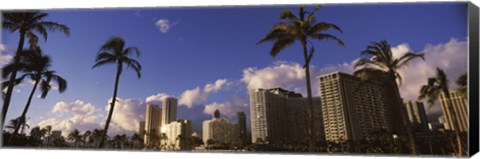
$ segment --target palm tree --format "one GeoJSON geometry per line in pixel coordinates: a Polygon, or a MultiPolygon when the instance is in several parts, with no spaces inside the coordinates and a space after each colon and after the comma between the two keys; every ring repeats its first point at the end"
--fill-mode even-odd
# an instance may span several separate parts
{"type": "MultiPolygon", "coordinates": [[[[67,87],[67,83],[65,79],[60,76],[56,75],[54,71],[49,70],[51,63],[50,57],[46,55],[42,55],[41,51],[38,48],[34,50],[30,50],[28,54],[26,54],[30,57],[25,59],[26,66],[22,71],[27,72],[18,79],[15,81],[22,82],[24,78],[29,77],[33,82],[34,80],[34,85],[26,104],[26,105],[20,117],[20,122],[25,122],[27,112],[31,103],[33,97],[38,85],[40,84],[40,88],[42,92],[40,97],[43,99],[46,97],[49,91],[52,87],[50,84],[52,80],[58,84],[58,89],[60,93],[64,92],[67,87]]],[[[18,126],[13,133],[15,136],[18,132],[19,128],[18,126]]]]}
{"type": "Polygon", "coordinates": [[[90,139],[90,135],[92,134],[91,131],[88,130],[86,131],[82,134],[82,139],[84,142],[84,147],[88,147],[88,145],[87,140],[88,142],[87,138],[90,139]]]}
{"type": "Polygon", "coordinates": [[[140,63],[136,60],[129,57],[130,54],[136,53],[137,57],[139,57],[140,53],[139,49],[135,47],[131,47],[125,48],[125,41],[120,37],[112,37],[101,47],[96,58],[96,63],[91,67],[94,68],[108,64],[117,64],[117,70],[113,95],[109,112],[105,126],[104,130],[102,139],[101,137],[99,148],[103,148],[104,144],[105,136],[107,133],[111,118],[113,113],[116,100],[119,80],[123,69],[123,65],[127,65],[127,69],[131,67],[136,71],[138,78],[142,77],[141,76],[141,67],[140,63]]]}
{"type": "Polygon", "coordinates": [[[377,79],[386,79],[387,86],[392,87],[390,92],[393,93],[392,103],[389,108],[392,113],[396,112],[400,114],[400,116],[393,115],[392,126],[397,126],[404,125],[407,129],[409,142],[410,144],[411,153],[417,154],[415,142],[412,130],[408,123],[403,104],[402,100],[397,83],[398,79],[400,86],[402,82],[402,77],[398,71],[402,68],[406,67],[412,60],[420,58],[420,59],[424,60],[424,54],[420,53],[408,52],[401,57],[395,58],[392,52],[390,45],[386,40],[383,40],[379,42],[372,42],[372,44],[366,47],[368,48],[360,53],[363,57],[354,64],[354,68],[356,69],[360,67],[361,69],[355,71],[354,75],[367,82],[377,79]]]}
{"type": "Polygon", "coordinates": [[[77,148],[77,144],[80,143],[85,142],[82,139],[82,135],[80,133],[77,129],[73,130],[68,136],[68,140],[73,141],[74,143],[74,147],[77,148]]]}
{"type": "Polygon", "coordinates": [[[47,148],[50,144],[51,135],[52,127],[53,126],[49,125],[43,128],[42,129],[43,132],[45,132],[44,134],[47,139],[46,147],[47,145],[47,148]]]}
{"type": "MultiPolygon", "coordinates": [[[[20,37],[16,54],[14,57],[14,63],[17,64],[19,63],[19,58],[24,45],[26,35],[29,40],[30,46],[35,46],[38,40],[38,36],[34,33],[39,33],[46,41],[48,36],[48,31],[60,31],[68,36],[70,33],[69,28],[65,25],[50,21],[45,21],[44,18],[49,14],[36,11],[26,11],[24,12],[17,12],[15,13],[11,12],[7,12],[3,14],[3,21],[2,26],[6,29],[11,32],[20,32],[20,37]]],[[[2,109],[2,118],[0,127],[3,127],[6,115],[10,102],[17,73],[18,67],[14,67],[14,70],[10,76],[10,78],[2,109]]]]}
{"type": "Polygon", "coordinates": [[[453,105],[451,99],[448,83],[449,82],[447,76],[443,70],[437,67],[436,70],[436,76],[434,77],[428,78],[427,84],[422,86],[420,90],[420,94],[418,98],[419,100],[426,99],[427,99],[428,104],[429,103],[431,107],[442,93],[446,98],[447,107],[450,113],[449,115],[452,117],[452,121],[454,129],[456,135],[457,143],[458,156],[461,157],[463,152],[462,149],[462,142],[459,129],[459,124],[458,126],[456,114],[453,108],[453,105]]]}
{"type": "Polygon", "coordinates": [[[101,140],[103,134],[103,130],[99,129],[94,129],[89,138],[89,143],[93,143],[96,145],[94,146],[98,146],[95,144],[98,144],[98,141],[101,140]]]}
{"type": "Polygon", "coordinates": [[[459,86],[458,91],[462,96],[466,98],[468,97],[467,90],[468,83],[466,82],[468,82],[467,79],[468,81],[467,73],[462,74],[456,81],[456,84],[459,86]]]}
{"type": "Polygon", "coordinates": [[[140,149],[142,146],[143,148],[142,144],[143,146],[143,139],[139,134],[135,133],[131,136],[131,140],[134,145],[135,150],[136,149],[140,149]]]}
{"type": "Polygon", "coordinates": [[[35,126],[37,127],[32,128],[30,132],[30,139],[33,143],[33,144],[37,146],[41,145],[42,139],[42,138],[45,134],[45,131],[42,131],[39,126],[35,126]]]}
{"type": "Polygon", "coordinates": [[[298,17],[290,10],[285,10],[279,14],[282,21],[274,25],[268,34],[261,40],[256,45],[269,41],[275,42],[270,52],[271,56],[275,57],[279,52],[295,43],[297,40],[302,45],[303,49],[304,63],[305,61],[304,67],[306,76],[307,98],[307,102],[309,113],[307,122],[309,126],[308,130],[309,138],[309,151],[313,152],[313,107],[310,77],[309,65],[314,53],[314,48],[310,39],[322,41],[325,40],[335,40],[339,45],[344,46],[344,43],[338,38],[330,34],[324,33],[322,32],[332,29],[342,32],[340,28],[334,24],[323,22],[316,23],[314,13],[320,9],[320,5],[310,12],[305,10],[303,5],[299,7],[298,17]],[[309,42],[311,46],[310,51],[306,48],[309,42]]]}

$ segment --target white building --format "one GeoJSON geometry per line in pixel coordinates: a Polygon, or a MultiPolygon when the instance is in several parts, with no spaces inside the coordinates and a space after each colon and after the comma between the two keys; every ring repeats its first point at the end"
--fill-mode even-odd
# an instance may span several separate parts
{"type": "Polygon", "coordinates": [[[145,118],[145,129],[144,144],[147,146],[151,146],[156,142],[160,142],[158,141],[152,141],[155,140],[159,140],[157,139],[160,135],[161,129],[160,131],[161,126],[162,114],[161,115],[162,109],[155,105],[148,104],[147,106],[145,118]]]}
{"type": "Polygon", "coordinates": [[[165,125],[166,130],[165,134],[168,140],[164,141],[163,141],[169,149],[178,150],[186,150],[191,149],[191,142],[192,126],[192,122],[189,120],[178,120],[176,121],[170,122],[169,124],[165,125]]]}
{"type": "MultiPolygon", "coordinates": [[[[240,141],[240,137],[238,133],[238,129],[239,129],[237,124],[229,122],[229,120],[225,118],[220,118],[219,115],[215,115],[211,120],[207,120],[203,122],[203,141],[205,145],[209,145],[209,140],[215,144],[213,145],[219,145],[238,146],[240,141]]],[[[219,110],[215,110],[215,114],[219,114],[219,110]]]]}

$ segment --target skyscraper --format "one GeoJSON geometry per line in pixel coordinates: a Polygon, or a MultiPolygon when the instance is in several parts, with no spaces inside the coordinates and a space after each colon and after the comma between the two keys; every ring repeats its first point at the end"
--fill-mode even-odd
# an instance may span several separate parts
{"type": "Polygon", "coordinates": [[[239,136],[238,131],[239,133],[239,128],[237,124],[233,123],[231,123],[228,119],[224,118],[220,118],[219,116],[215,115],[214,116],[211,120],[207,120],[203,122],[202,128],[203,134],[203,142],[207,145],[209,145],[209,142],[213,142],[214,144],[239,145],[239,136]]]}
{"type": "Polygon", "coordinates": [[[165,98],[162,103],[163,104],[162,109],[163,109],[162,114],[162,126],[168,124],[173,121],[176,121],[177,105],[177,100],[176,98],[168,97],[169,98],[165,98]]]}
{"type": "Polygon", "coordinates": [[[160,136],[160,132],[162,117],[162,113],[161,115],[162,110],[158,105],[154,105],[148,104],[147,106],[145,118],[145,131],[147,132],[144,137],[144,144],[148,146],[152,145],[156,142],[160,142],[158,141],[154,141],[152,140],[156,140],[157,136],[160,136]]]}
{"type": "Polygon", "coordinates": [[[238,121],[239,131],[239,135],[241,147],[245,146],[248,142],[247,136],[247,125],[245,112],[239,112],[237,113],[238,121]]]}
{"type": "Polygon", "coordinates": [[[424,130],[429,128],[428,125],[428,121],[424,106],[424,105],[422,102],[418,101],[409,101],[405,103],[405,105],[406,109],[408,118],[413,127],[417,129],[424,129],[424,130]]]}
{"type": "Polygon", "coordinates": [[[454,112],[452,112],[447,108],[448,104],[446,96],[442,93],[441,95],[440,93],[440,101],[445,118],[445,122],[447,126],[445,126],[446,131],[447,130],[454,130],[453,119],[452,113],[455,113],[460,132],[467,132],[468,130],[468,111],[467,100],[461,95],[456,91],[450,91],[450,99],[453,109],[454,112]]]}
{"type": "MultiPolygon", "coordinates": [[[[250,93],[251,132],[252,130],[251,140],[253,143],[262,142],[266,142],[270,144],[277,142],[291,143],[304,141],[308,139],[308,115],[307,98],[303,98],[301,94],[279,88],[274,88],[272,89],[259,89],[250,93]]],[[[320,111],[320,98],[313,98],[314,118],[313,122],[314,124],[313,132],[315,141],[321,141],[324,137],[320,134],[323,134],[323,123],[320,111]]]]}
{"type": "Polygon", "coordinates": [[[192,122],[189,120],[185,120],[181,120],[173,121],[166,125],[165,124],[166,129],[166,133],[165,133],[168,140],[166,142],[167,145],[173,145],[172,149],[177,150],[185,150],[193,148],[191,147],[192,145],[188,142],[190,137],[192,134],[192,122]]]}
{"type": "Polygon", "coordinates": [[[372,132],[380,130],[390,131],[388,111],[386,108],[387,101],[385,93],[385,89],[380,81],[373,81],[370,83],[366,83],[360,86],[360,79],[354,76],[345,73],[337,72],[331,73],[317,77],[319,84],[321,96],[321,102],[326,139],[327,141],[340,142],[348,140],[358,140],[368,136],[372,132]]]}
{"type": "Polygon", "coordinates": [[[139,132],[138,133],[140,137],[141,135],[142,139],[144,137],[145,129],[145,121],[140,121],[139,124],[139,132]]]}

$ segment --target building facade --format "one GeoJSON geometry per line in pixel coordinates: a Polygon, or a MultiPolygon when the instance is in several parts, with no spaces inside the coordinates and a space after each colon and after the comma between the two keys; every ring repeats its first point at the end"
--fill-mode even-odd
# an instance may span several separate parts
{"type": "Polygon", "coordinates": [[[166,135],[167,139],[164,144],[171,149],[176,150],[187,150],[192,149],[192,145],[190,140],[192,133],[192,122],[189,120],[178,120],[176,121],[170,122],[169,124],[165,125],[166,129],[166,135]]]}
{"type": "MultiPolygon", "coordinates": [[[[272,89],[259,89],[250,93],[251,132],[252,130],[251,139],[252,143],[262,143],[273,144],[277,143],[284,144],[308,143],[308,115],[307,98],[303,98],[301,94],[279,88],[274,88],[272,89]]],[[[313,120],[314,126],[313,131],[315,143],[323,140],[323,122],[321,117],[320,104],[320,98],[313,98],[314,119],[313,120]]]]}
{"type": "Polygon", "coordinates": [[[239,132],[238,132],[240,139],[240,146],[242,147],[246,146],[249,142],[247,141],[249,141],[247,137],[248,137],[247,126],[246,116],[245,112],[239,112],[237,113],[239,132]]]}
{"type": "Polygon", "coordinates": [[[148,104],[146,109],[145,122],[145,130],[146,134],[144,134],[144,144],[147,146],[152,146],[155,142],[159,142],[160,141],[155,141],[153,140],[158,140],[159,135],[160,137],[162,118],[162,110],[158,105],[154,105],[148,104]]]}
{"type": "Polygon", "coordinates": [[[176,121],[177,107],[177,100],[176,98],[168,97],[164,99],[163,98],[162,107],[162,125],[166,125],[170,123],[171,122],[176,121]]]}
{"type": "Polygon", "coordinates": [[[445,129],[448,130],[454,130],[455,128],[453,124],[454,121],[452,113],[454,113],[457,119],[456,120],[459,127],[460,132],[467,132],[468,130],[468,104],[466,99],[460,94],[456,91],[450,91],[450,99],[453,109],[454,112],[451,112],[448,108],[448,101],[445,95],[442,93],[439,98],[445,118],[445,122],[446,124],[445,129]]]}
{"type": "Polygon", "coordinates": [[[426,113],[423,102],[417,101],[407,101],[405,104],[407,114],[409,121],[412,125],[414,129],[429,129],[428,123],[428,119],[426,113]]]}
{"type": "MultiPolygon", "coordinates": [[[[240,142],[239,133],[238,135],[239,129],[238,124],[232,123],[227,119],[225,118],[214,117],[210,120],[207,120],[203,122],[202,129],[203,133],[202,135],[203,141],[205,145],[210,145],[211,141],[215,146],[215,144],[219,145],[238,146],[240,142]]],[[[215,111],[218,112],[218,110],[215,111]]]]}
{"type": "Polygon", "coordinates": [[[386,89],[383,87],[381,82],[374,81],[360,85],[360,79],[354,76],[345,73],[337,72],[328,74],[317,77],[319,84],[322,109],[326,140],[333,142],[341,142],[349,140],[359,140],[363,138],[368,137],[370,133],[381,130],[385,130],[390,131],[390,123],[389,112],[386,105],[390,102],[386,98],[386,89]]]}

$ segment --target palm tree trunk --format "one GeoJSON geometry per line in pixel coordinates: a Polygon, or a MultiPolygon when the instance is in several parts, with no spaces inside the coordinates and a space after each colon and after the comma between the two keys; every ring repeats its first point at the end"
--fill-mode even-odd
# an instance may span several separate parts
{"type": "Polygon", "coordinates": [[[451,97],[448,89],[444,89],[443,92],[446,98],[447,103],[449,111],[450,111],[450,115],[452,118],[452,122],[454,127],[454,131],[455,131],[458,149],[458,157],[462,157],[462,142],[461,140],[459,128],[456,115],[454,111],[452,102],[451,101],[451,97]]]}
{"type": "Polygon", "coordinates": [[[399,108],[402,119],[402,122],[403,124],[407,129],[408,138],[410,146],[411,153],[414,155],[417,154],[417,150],[413,133],[411,126],[407,120],[408,118],[406,115],[405,109],[404,109],[402,100],[401,99],[401,95],[400,95],[398,86],[395,79],[396,79],[394,75],[393,74],[392,79],[393,85],[395,90],[394,91],[397,97],[394,99],[398,100],[396,102],[400,106],[399,108]]]}
{"type": "MultiPolygon", "coordinates": [[[[16,136],[18,133],[20,127],[25,124],[26,120],[26,114],[28,110],[33,97],[34,93],[35,92],[37,87],[40,80],[41,79],[37,78],[34,85],[29,97],[26,105],[20,117],[19,123],[16,127],[12,135],[12,136],[16,136]]],[[[12,138],[10,138],[8,142],[10,144],[12,142],[12,138]]]]}
{"type": "Polygon", "coordinates": [[[310,79],[309,62],[307,52],[306,40],[305,39],[302,43],[304,56],[305,62],[305,67],[306,81],[307,93],[307,97],[308,117],[308,122],[307,120],[308,126],[308,130],[309,148],[309,152],[313,152],[314,147],[313,136],[313,107],[312,96],[310,79]]]}
{"type": "Polygon", "coordinates": [[[110,122],[111,118],[113,114],[117,94],[118,86],[119,81],[122,70],[122,63],[118,63],[118,65],[116,77],[114,91],[112,100],[109,112],[105,126],[102,136],[99,146],[99,148],[103,148],[104,147],[104,143],[108,129],[110,122]]]}
{"type": "Polygon", "coordinates": [[[20,31],[20,36],[19,43],[17,49],[17,51],[14,57],[14,64],[15,66],[13,71],[10,77],[7,90],[4,101],[2,109],[2,114],[1,112],[2,118],[0,128],[0,129],[4,129],[3,128],[5,121],[6,116],[9,106],[12,94],[15,81],[17,73],[18,70],[17,65],[19,62],[19,55],[23,48],[25,37],[25,31],[20,31]]]}

